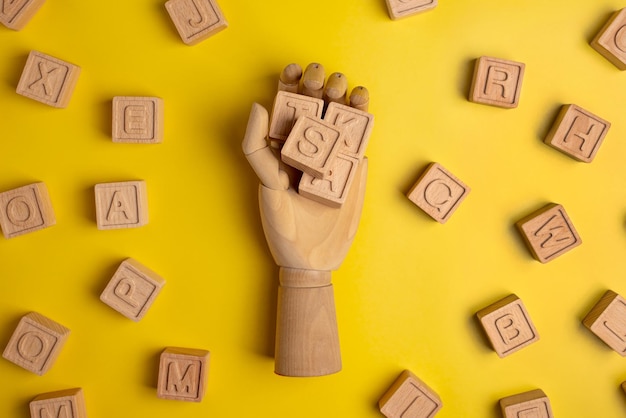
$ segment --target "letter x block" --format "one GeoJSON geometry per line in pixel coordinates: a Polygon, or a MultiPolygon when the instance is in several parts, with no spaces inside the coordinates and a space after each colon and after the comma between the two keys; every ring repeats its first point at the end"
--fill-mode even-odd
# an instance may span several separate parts
{"type": "Polygon", "coordinates": [[[413,15],[433,9],[437,6],[437,0],[386,0],[389,14],[393,20],[413,15]]]}
{"type": "Polygon", "coordinates": [[[80,67],[45,54],[35,51],[31,51],[29,55],[17,87],[17,93],[51,106],[59,108],[65,108],[69,103],[72,94],[80,73],[80,67]]]}
{"type": "Polygon", "coordinates": [[[539,340],[539,336],[533,324],[527,311],[522,302],[516,295],[512,294],[484,308],[476,313],[478,319],[498,356],[502,358],[511,354],[539,340]]]}
{"type": "Polygon", "coordinates": [[[65,390],[41,394],[34,398],[30,403],[30,418],[87,418],[84,396],[81,388],[74,388],[65,390]]]}
{"type": "Polygon", "coordinates": [[[614,13],[592,41],[591,46],[603,56],[621,70],[626,70],[626,7],[614,13]]]}
{"type": "Polygon", "coordinates": [[[95,189],[96,213],[98,229],[103,230],[108,229],[129,228],[142,226],[148,223],[147,189],[145,181],[129,181],[127,182],[108,183],[96,184],[95,189]]]}
{"type": "Polygon", "coordinates": [[[3,353],[3,357],[8,360],[23,368],[39,375],[45,374],[51,367],[58,356],[70,333],[69,329],[46,317],[36,312],[31,312],[21,318],[19,323],[3,353]]]}
{"type": "Polygon", "coordinates": [[[215,0],[169,0],[164,4],[181,38],[185,44],[192,45],[196,44],[227,28],[228,24],[215,0]]]}
{"type": "Polygon", "coordinates": [[[210,352],[205,350],[173,347],[168,347],[161,354],[160,359],[157,394],[158,398],[186,401],[200,402],[205,394],[210,352]]]}
{"type": "Polygon", "coordinates": [[[0,23],[1,23],[8,28],[15,30],[20,30],[27,24],[45,2],[45,0],[0,0],[0,23]]]}
{"type": "Polygon", "coordinates": [[[46,187],[44,183],[35,183],[26,186],[0,193],[0,227],[2,228],[3,234],[7,239],[54,225],[56,221],[49,195],[46,187]]]}
{"type": "Polygon", "coordinates": [[[321,118],[323,113],[324,101],[320,99],[289,92],[280,91],[276,96],[274,101],[269,129],[269,137],[281,141],[285,141],[288,137],[296,121],[299,117],[304,115],[314,117],[321,118]]]}
{"type": "Polygon", "coordinates": [[[483,56],[478,59],[475,67],[469,100],[473,102],[505,108],[514,108],[518,106],[525,67],[525,64],[496,58],[483,56]]]}
{"type": "Polygon", "coordinates": [[[161,143],[163,139],[163,100],[155,97],[116,97],[113,99],[112,120],[112,136],[113,142],[130,143],[161,143]]]}
{"type": "Polygon", "coordinates": [[[622,356],[626,356],[626,300],[621,296],[609,289],[591,310],[583,320],[583,324],[606,344],[622,356]]]}
{"type": "Polygon", "coordinates": [[[553,415],[549,399],[542,390],[537,389],[528,392],[522,393],[500,399],[500,403],[503,418],[553,418],[553,415]]]}
{"type": "Polygon", "coordinates": [[[433,418],[443,405],[441,400],[435,392],[409,370],[405,370],[397,379],[379,401],[379,410],[388,418],[433,418]]]}
{"type": "Polygon", "coordinates": [[[159,275],[135,260],[129,258],[123,261],[100,296],[101,300],[108,305],[130,319],[137,322],[142,319],[154,301],[165,284],[165,280],[159,275]]]}

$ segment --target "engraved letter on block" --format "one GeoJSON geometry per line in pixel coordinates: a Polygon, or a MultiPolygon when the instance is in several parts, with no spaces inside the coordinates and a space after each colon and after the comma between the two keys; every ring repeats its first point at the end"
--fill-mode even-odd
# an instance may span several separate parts
{"type": "Polygon", "coordinates": [[[405,370],[397,379],[379,401],[379,410],[388,418],[429,418],[434,417],[443,405],[441,400],[435,392],[416,376],[408,370],[405,370]]]}
{"type": "Polygon", "coordinates": [[[626,8],[615,12],[591,42],[591,46],[608,60],[621,70],[626,70],[626,8]]]}
{"type": "Polygon", "coordinates": [[[538,389],[504,398],[499,401],[503,418],[553,418],[553,415],[549,399],[542,390],[538,389]]]}
{"type": "Polygon", "coordinates": [[[44,183],[37,183],[0,193],[0,226],[6,238],[10,238],[30,232],[38,230],[54,225],[56,221],[47,189],[44,183]]]}
{"type": "Polygon", "coordinates": [[[168,347],[161,353],[159,369],[157,394],[158,398],[186,401],[200,402],[204,395],[206,388],[206,382],[208,375],[209,352],[205,350],[173,347],[168,347]]]}
{"type": "Polygon", "coordinates": [[[321,118],[324,105],[324,100],[289,92],[281,91],[275,96],[269,130],[269,137],[276,140],[285,141],[296,121],[299,117],[304,115],[314,117],[321,118]]]}
{"type": "Polygon", "coordinates": [[[522,63],[489,57],[480,57],[476,62],[470,95],[470,101],[490,105],[506,108],[514,108],[518,106],[525,65],[522,63]]]}
{"type": "Polygon", "coordinates": [[[228,25],[218,5],[215,0],[170,0],[165,3],[165,6],[183,42],[189,45],[194,45],[225,29],[228,25]]]}
{"type": "Polygon", "coordinates": [[[163,139],[163,100],[155,97],[115,97],[113,100],[113,109],[112,130],[113,142],[134,143],[160,143],[163,139]]]}
{"type": "Polygon", "coordinates": [[[30,410],[31,418],[87,418],[85,403],[82,388],[77,388],[41,394],[34,398],[29,404],[30,410]]]}

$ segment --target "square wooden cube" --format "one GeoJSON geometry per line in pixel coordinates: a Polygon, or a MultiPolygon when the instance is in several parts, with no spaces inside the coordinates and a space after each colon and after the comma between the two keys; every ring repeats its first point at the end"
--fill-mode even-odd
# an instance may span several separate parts
{"type": "Polygon", "coordinates": [[[87,418],[85,402],[83,392],[81,388],[70,389],[40,394],[31,401],[29,405],[31,418],[87,418]]]}
{"type": "Polygon", "coordinates": [[[518,106],[519,102],[524,72],[525,68],[525,64],[513,61],[505,60],[492,57],[483,56],[477,60],[474,71],[469,100],[473,102],[505,108],[514,108],[518,106]]]}
{"type": "Polygon", "coordinates": [[[426,169],[408,193],[407,197],[431,217],[441,223],[447,222],[452,215],[467,196],[471,189],[450,172],[438,163],[431,163],[426,169]]]}
{"type": "Polygon", "coordinates": [[[165,280],[160,276],[134,259],[129,258],[122,262],[102,293],[100,299],[105,303],[123,315],[136,322],[143,318],[165,284],[165,280]]]}
{"type": "Polygon", "coordinates": [[[300,195],[324,204],[331,207],[341,207],[345,201],[350,190],[360,161],[355,158],[341,154],[339,154],[335,159],[329,171],[330,173],[326,179],[323,179],[304,173],[301,178],[298,191],[300,195]]]}
{"type": "Polygon", "coordinates": [[[192,45],[196,44],[227,28],[228,24],[223,14],[215,0],[169,0],[164,4],[181,38],[185,44],[192,45]]]}
{"type": "Polygon", "coordinates": [[[45,184],[40,182],[7,191],[0,194],[0,226],[4,235],[7,239],[55,225],[56,221],[50,198],[45,184]]]}
{"type": "Polygon", "coordinates": [[[621,355],[626,357],[626,300],[621,296],[609,289],[590,311],[583,320],[583,324],[612,349],[621,355]]]}
{"type": "Polygon", "coordinates": [[[111,229],[140,227],[148,223],[147,187],[145,181],[130,181],[126,182],[119,182],[96,184],[95,189],[96,213],[98,229],[102,230],[111,229]]]}
{"type": "Polygon", "coordinates": [[[372,114],[339,103],[333,102],[329,104],[323,119],[338,127],[342,128],[344,135],[343,145],[340,151],[341,154],[353,157],[359,160],[363,158],[373,128],[374,118],[372,114]]]}
{"type": "Polygon", "coordinates": [[[531,391],[522,393],[500,399],[500,403],[503,418],[554,418],[549,399],[542,390],[537,389],[531,391]]]}
{"type": "Polygon", "coordinates": [[[205,393],[208,375],[209,358],[210,354],[208,350],[172,347],[168,347],[161,354],[160,359],[157,394],[158,398],[185,401],[201,402],[205,393]]]}
{"type": "Polygon", "coordinates": [[[437,0],[386,0],[389,14],[393,20],[413,15],[433,9],[437,6],[437,0]]]}
{"type": "Polygon", "coordinates": [[[28,57],[16,90],[18,94],[22,95],[48,105],[59,108],[64,108],[68,105],[79,75],[81,70],[78,66],[37,51],[31,51],[28,57]]]}
{"type": "Polygon", "coordinates": [[[626,70],[626,7],[614,13],[592,41],[591,46],[603,56],[621,70],[626,70]]]}
{"type": "Polygon", "coordinates": [[[439,396],[427,385],[409,370],[405,370],[401,374],[379,401],[379,410],[388,418],[429,418],[434,417],[441,408],[443,404],[439,396]]]}
{"type": "Polygon", "coordinates": [[[321,118],[323,113],[324,101],[321,99],[284,91],[280,91],[276,96],[274,101],[269,129],[269,137],[276,140],[285,141],[289,135],[296,121],[299,117],[304,115],[314,117],[321,118]]]}
{"type": "Polygon", "coordinates": [[[535,258],[541,262],[546,263],[580,245],[582,241],[562,205],[551,203],[524,218],[516,223],[517,227],[535,258]]]}
{"type": "Polygon", "coordinates": [[[554,124],[545,139],[545,143],[579,161],[590,163],[596,155],[609,129],[611,124],[607,121],[573,104],[563,106],[554,124]]]}
{"type": "Polygon", "coordinates": [[[492,345],[498,356],[502,358],[511,354],[539,340],[539,335],[525,307],[522,302],[516,295],[512,294],[478,311],[476,315],[492,345]]]}
{"type": "Polygon", "coordinates": [[[162,98],[152,97],[139,97],[119,96],[113,98],[112,121],[112,138],[113,142],[122,143],[161,143],[163,140],[163,123],[164,119],[163,102],[162,98]]]}
{"type": "Polygon", "coordinates": [[[69,329],[54,321],[36,312],[31,312],[22,317],[19,323],[3,353],[3,357],[8,360],[23,368],[39,375],[45,374],[53,365],[70,333],[69,329]]]}
{"type": "Polygon", "coordinates": [[[21,30],[31,19],[45,2],[45,0],[0,0],[0,23],[1,23],[8,28],[15,30],[21,30]]]}

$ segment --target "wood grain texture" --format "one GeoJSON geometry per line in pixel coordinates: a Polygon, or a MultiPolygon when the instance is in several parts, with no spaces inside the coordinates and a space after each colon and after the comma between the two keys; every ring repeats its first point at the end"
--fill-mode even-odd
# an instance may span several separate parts
{"type": "Polygon", "coordinates": [[[386,0],[389,16],[394,20],[410,16],[434,9],[438,5],[438,0],[386,0]]]}
{"type": "Polygon", "coordinates": [[[504,108],[516,108],[519,103],[521,92],[523,78],[525,69],[525,64],[518,62],[491,57],[483,56],[476,61],[470,92],[469,100],[473,102],[504,108]]]}
{"type": "Polygon", "coordinates": [[[96,214],[98,229],[102,230],[139,227],[148,224],[148,218],[147,186],[145,181],[129,181],[125,182],[103,183],[95,185],[95,192],[96,214]]]}
{"type": "Polygon", "coordinates": [[[0,193],[0,226],[4,235],[7,239],[52,226],[56,224],[56,219],[46,185],[42,182],[39,182],[0,193]]]}
{"type": "Polygon", "coordinates": [[[201,402],[205,394],[208,376],[208,372],[210,352],[202,349],[198,349],[175,347],[168,347],[161,353],[160,358],[157,389],[157,396],[162,399],[195,402],[201,402]]]}
{"type": "Polygon", "coordinates": [[[228,24],[219,6],[215,0],[169,0],[164,4],[183,42],[188,45],[194,45],[206,39],[227,28],[228,24]]]}
{"type": "Polygon", "coordinates": [[[583,319],[583,324],[592,332],[613,350],[622,356],[626,356],[626,300],[618,294],[610,290],[608,290],[583,319]]]}
{"type": "Polygon", "coordinates": [[[117,96],[113,98],[112,107],[112,141],[118,143],[160,143],[163,141],[164,129],[164,103],[161,98],[155,97],[117,96]]]}
{"type": "Polygon", "coordinates": [[[553,418],[552,408],[549,400],[545,393],[539,389],[538,389],[514,395],[500,399],[499,403],[503,418],[518,418],[522,417],[545,418],[553,418]]]}

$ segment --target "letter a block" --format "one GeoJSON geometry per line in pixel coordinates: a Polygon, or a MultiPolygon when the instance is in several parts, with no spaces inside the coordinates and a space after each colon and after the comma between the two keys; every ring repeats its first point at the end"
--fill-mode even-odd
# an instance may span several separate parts
{"type": "Polygon", "coordinates": [[[31,418],[87,418],[84,396],[81,388],[76,388],[59,391],[46,393],[36,396],[30,403],[30,414],[31,418]]]}
{"type": "Polygon", "coordinates": [[[473,102],[505,108],[514,108],[518,106],[525,67],[525,64],[517,62],[482,56],[477,60],[474,72],[469,100],[473,102]]]}
{"type": "Polygon", "coordinates": [[[549,399],[541,389],[531,391],[503,398],[499,401],[503,418],[554,418],[549,399]]]}
{"type": "Polygon", "coordinates": [[[516,223],[517,227],[535,258],[541,262],[546,263],[574,248],[580,245],[582,241],[574,227],[570,219],[562,206],[557,204],[552,203],[529,215],[516,223]]]}
{"type": "Polygon", "coordinates": [[[164,4],[181,38],[185,44],[192,45],[196,44],[227,28],[228,25],[217,3],[213,0],[169,0],[164,4]]]}
{"type": "Polygon", "coordinates": [[[413,15],[433,9],[437,6],[437,0],[386,0],[389,14],[393,20],[413,15]]]}
{"type": "Polygon", "coordinates": [[[0,225],[4,235],[7,239],[54,225],[56,221],[48,192],[44,183],[37,183],[0,193],[0,225]]]}
{"type": "Polygon", "coordinates": [[[379,401],[379,410],[388,418],[433,418],[443,405],[441,400],[437,394],[409,370],[405,370],[397,379],[379,401]]]}
{"type": "Polygon", "coordinates": [[[304,115],[314,117],[321,118],[323,113],[324,100],[299,94],[280,91],[276,96],[274,101],[269,131],[269,137],[276,140],[285,141],[288,137],[296,121],[299,117],[304,115]]]}
{"type": "Polygon", "coordinates": [[[108,183],[96,184],[95,189],[96,212],[98,229],[103,230],[108,229],[129,228],[142,226],[148,223],[147,189],[145,181],[127,181],[129,182],[108,183]]]}
{"type": "Polygon", "coordinates": [[[163,139],[163,100],[155,97],[116,97],[113,99],[112,120],[112,130],[113,142],[124,143],[161,143],[163,139]]]}
{"type": "Polygon", "coordinates": [[[137,322],[142,319],[154,301],[165,284],[165,280],[160,276],[135,260],[129,258],[123,261],[102,293],[100,299],[108,305],[130,319],[137,322]]]}
{"type": "Polygon", "coordinates": [[[626,70],[626,7],[614,13],[592,41],[591,46],[603,56],[621,70],[626,70]]]}
{"type": "Polygon", "coordinates": [[[3,353],[3,357],[8,360],[23,368],[39,375],[45,374],[51,367],[58,356],[71,331],[54,321],[36,312],[31,312],[24,316],[20,321],[3,353]]]}
{"type": "Polygon", "coordinates": [[[207,377],[208,377],[209,351],[198,349],[168,347],[161,354],[160,359],[157,394],[158,398],[186,401],[200,402],[205,394],[207,377]]]}
{"type": "Polygon", "coordinates": [[[8,28],[15,30],[20,30],[27,24],[45,2],[45,0],[0,0],[0,23],[1,23],[8,28]]]}
{"type": "Polygon", "coordinates": [[[583,324],[606,344],[622,356],[626,356],[626,300],[615,292],[608,290],[592,309],[583,320],[583,324]]]}
{"type": "Polygon", "coordinates": [[[350,156],[339,154],[334,160],[330,168],[330,173],[324,179],[313,176],[307,173],[303,173],[300,181],[298,190],[299,194],[313,200],[331,207],[341,207],[345,201],[349,192],[359,164],[359,160],[350,156]]]}
{"type": "Polygon", "coordinates": [[[45,54],[35,51],[31,51],[29,55],[17,87],[17,93],[51,106],[59,108],[65,108],[69,102],[80,73],[80,67],[45,54]]]}

